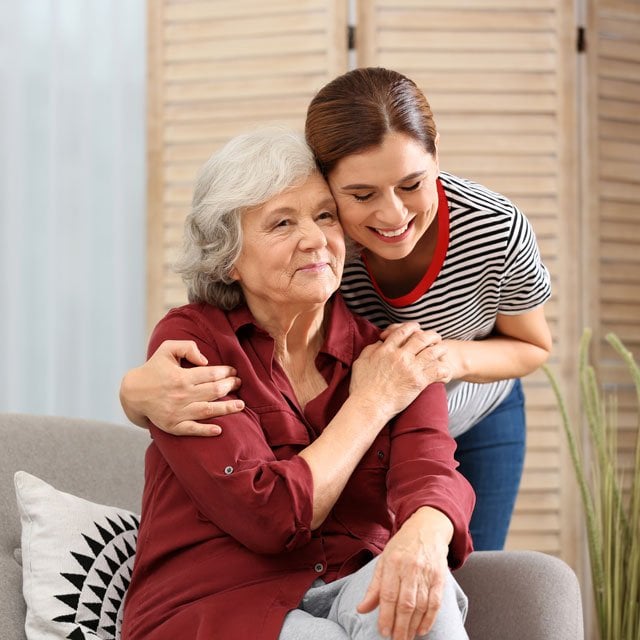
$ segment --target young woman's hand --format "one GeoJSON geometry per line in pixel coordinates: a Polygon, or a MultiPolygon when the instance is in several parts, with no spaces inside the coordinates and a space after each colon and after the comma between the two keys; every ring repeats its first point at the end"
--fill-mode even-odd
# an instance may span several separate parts
{"type": "Polygon", "coordinates": [[[413,640],[418,635],[425,635],[433,624],[441,603],[448,568],[447,564],[448,546],[453,534],[453,525],[443,513],[430,507],[423,507],[411,516],[389,541],[378,559],[373,577],[364,598],[357,608],[360,613],[367,613],[379,607],[378,627],[382,636],[394,640],[413,640]]]}
{"type": "Polygon", "coordinates": [[[439,336],[433,332],[423,332],[417,323],[402,323],[388,328],[383,332],[381,340],[366,347],[354,363],[350,388],[350,396],[356,396],[367,407],[371,402],[386,416],[390,418],[407,407],[425,387],[434,382],[443,380],[446,376],[445,367],[442,362],[446,350],[439,336]]]}
{"type": "Polygon", "coordinates": [[[128,372],[122,380],[120,391],[120,401],[127,417],[137,426],[147,427],[147,419],[163,430],[174,435],[190,435],[205,436],[220,435],[221,429],[218,425],[204,424],[195,421],[214,418],[241,411],[245,404],[240,400],[216,401],[239,387],[241,382],[232,366],[206,366],[207,362],[193,341],[165,341],[145,364],[128,372]],[[184,359],[197,366],[190,368],[182,368],[180,362],[184,359]]]}

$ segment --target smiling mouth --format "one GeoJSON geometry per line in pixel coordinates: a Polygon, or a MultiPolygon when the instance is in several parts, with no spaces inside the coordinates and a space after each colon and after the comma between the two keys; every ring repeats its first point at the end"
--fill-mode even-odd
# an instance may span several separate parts
{"type": "Polygon", "coordinates": [[[378,228],[372,227],[371,228],[374,232],[381,236],[385,238],[395,238],[404,234],[408,229],[411,223],[411,221],[403,226],[393,230],[383,230],[378,228]]]}

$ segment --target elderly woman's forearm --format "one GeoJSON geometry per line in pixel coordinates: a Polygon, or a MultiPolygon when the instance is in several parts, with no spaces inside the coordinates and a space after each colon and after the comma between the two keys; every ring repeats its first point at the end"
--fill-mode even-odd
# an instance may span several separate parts
{"type": "Polygon", "coordinates": [[[377,436],[392,416],[385,414],[383,409],[366,408],[359,404],[354,398],[350,397],[319,437],[299,454],[308,464],[313,478],[313,515],[310,528],[315,529],[322,524],[335,504],[356,467],[377,436]]]}

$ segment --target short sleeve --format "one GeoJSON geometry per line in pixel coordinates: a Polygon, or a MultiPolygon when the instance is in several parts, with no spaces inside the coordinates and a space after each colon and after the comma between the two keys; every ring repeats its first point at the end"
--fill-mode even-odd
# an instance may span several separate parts
{"type": "Polygon", "coordinates": [[[542,262],[534,231],[530,223],[518,208],[514,206],[512,224],[509,235],[505,260],[504,272],[501,284],[500,302],[498,312],[505,315],[516,315],[530,311],[544,304],[551,295],[551,289],[549,272],[542,262]]]}

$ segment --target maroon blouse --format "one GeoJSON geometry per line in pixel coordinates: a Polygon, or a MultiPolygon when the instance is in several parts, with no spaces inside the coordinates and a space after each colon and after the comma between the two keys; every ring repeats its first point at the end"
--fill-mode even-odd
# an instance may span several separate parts
{"type": "Polygon", "coordinates": [[[456,469],[454,440],[448,434],[445,386],[432,383],[406,410],[383,429],[357,467],[327,519],[318,529],[311,531],[313,485],[309,466],[297,453],[311,443],[328,424],[348,395],[351,365],[363,348],[378,339],[379,329],[351,313],[337,294],[327,308],[329,320],[326,340],[315,363],[329,386],[302,410],[283,371],[274,358],[274,342],[244,306],[227,313],[207,305],[193,304],[170,311],[154,330],[148,350],[152,354],[165,339],[194,340],[210,364],[233,364],[243,382],[237,394],[247,405],[243,412],[211,420],[223,428],[222,436],[211,438],[170,436],[151,424],[152,442],[147,450],[142,515],[133,578],[127,594],[122,640],[245,638],[277,639],[286,613],[296,607],[316,577],[329,581],[354,572],[381,551],[391,535],[419,507],[429,505],[447,514],[455,529],[448,560],[453,569],[463,563],[472,548],[468,525],[475,499],[472,488],[456,469]]]}

